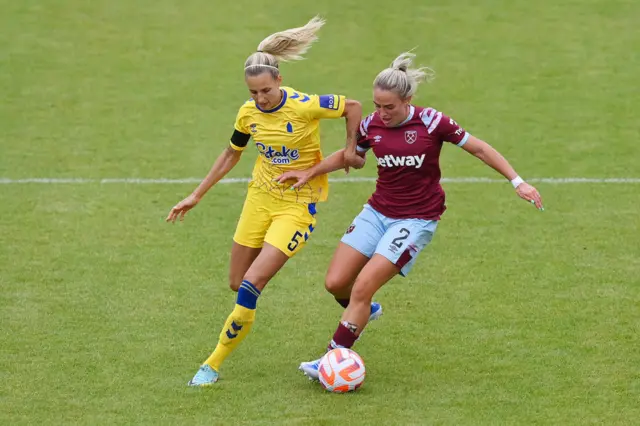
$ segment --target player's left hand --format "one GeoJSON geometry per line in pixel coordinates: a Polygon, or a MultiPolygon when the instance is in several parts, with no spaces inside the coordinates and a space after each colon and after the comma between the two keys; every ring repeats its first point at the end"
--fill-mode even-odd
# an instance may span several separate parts
{"type": "Polygon", "coordinates": [[[289,180],[294,180],[298,181],[292,186],[292,189],[296,189],[306,184],[311,177],[310,171],[300,170],[291,170],[293,171],[288,171],[282,174],[275,179],[278,183],[283,184],[289,180]]]}
{"type": "Polygon", "coordinates": [[[542,211],[545,211],[542,203],[542,199],[537,189],[531,185],[525,182],[523,182],[516,188],[516,192],[518,196],[525,200],[530,202],[535,205],[535,207],[542,211]]]}
{"type": "Polygon", "coordinates": [[[345,170],[348,174],[350,166],[356,169],[360,169],[364,167],[365,163],[365,159],[361,156],[354,152],[350,153],[349,152],[345,152],[344,156],[345,170]]]}

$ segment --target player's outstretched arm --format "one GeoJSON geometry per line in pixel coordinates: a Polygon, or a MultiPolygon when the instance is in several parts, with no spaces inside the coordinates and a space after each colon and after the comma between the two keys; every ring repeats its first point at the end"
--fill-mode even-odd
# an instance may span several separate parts
{"type": "Polygon", "coordinates": [[[470,153],[501,174],[511,182],[515,188],[518,196],[525,200],[532,202],[539,210],[543,210],[542,198],[536,188],[524,181],[516,172],[506,159],[495,149],[487,143],[475,137],[470,135],[468,141],[461,147],[466,151],[470,153]]]}
{"type": "Polygon", "coordinates": [[[230,145],[217,158],[207,175],[194,191],[187,197],[172,208],[165,221],[174,223],[178,216],[182,222],[186,213],[191,209],[197,205],[201,198],[205,195],[207,191],[228,173],[239,161],[242,151],[235,150],[230,145]]]}
{"type": "Polygon", "coordinates": [[[362,158],[356,153],[357,138],[357,134],[362,115],[362,105],[356,100],[347,99],[343,115],[346,119],[346,143],[344,153],[344,158],[345,170],[348,172],[349,167],[353,167],[360,170],[364,165],[362,158]]]}
{"type": "MultiPolygon", "coordinates": [[[[295,170],[286,172],[275,179],[281,184],[282,184],[289,180],[293,180],[298,181],[292,185],[292,188],[299,188],[313,178],[320,175],[327,174],[346,167],[344,157],[345,149],[342,149],[333,153],[319,163],[308,169],[304,170],[295,170]]],[[[364,160],[362,157],[361,159],[364,165],[364,160]]]]}

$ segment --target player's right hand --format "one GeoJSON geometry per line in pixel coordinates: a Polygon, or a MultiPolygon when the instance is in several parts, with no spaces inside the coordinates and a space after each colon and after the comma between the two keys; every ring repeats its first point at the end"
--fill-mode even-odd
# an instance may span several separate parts
{"type": "Polygon", "coordinates": [[[292,189],[296,189],[306,184],[311,177],[310,171],[296,170],[293,170],[285,172],[275,179],[278,183],[283,184],[289,180],[296,180],[297,182],[292,185],[292,189]]]}
{"type": "Polygon", "coordinates": [[[171,210],[169,214],[166,219],[167,222],[175,223],[176,219],[180,216],[180,221],[183,221],[186,213],[190,210],[197,205],[200,200],[192,194],[174,206],[171,210]]]}

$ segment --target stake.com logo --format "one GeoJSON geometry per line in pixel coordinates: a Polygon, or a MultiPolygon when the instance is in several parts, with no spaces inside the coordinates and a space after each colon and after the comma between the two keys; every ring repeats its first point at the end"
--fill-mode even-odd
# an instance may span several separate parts
{"type": "Polygon", "coordinates": [[[280,150],[281,151],[277,151],[272,147],[256,141],[256,146],[259,152],[267,159],[273,164],[289,164],[293,161],[298,160],[300,157],[298,149],[289,149],[283,145],[280,150]]]}

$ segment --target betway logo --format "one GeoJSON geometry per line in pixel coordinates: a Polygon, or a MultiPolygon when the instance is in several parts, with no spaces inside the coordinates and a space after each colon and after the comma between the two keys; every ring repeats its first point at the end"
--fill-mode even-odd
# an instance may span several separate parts
{"type": "Polygon", "coordinates": [[[259,152],[273,164],[288,164],[292,161],[298,160],[300,156],[298,149],[289,149],[284,146],[281,147],[280,151],[277,151],[272,147],[256,141],[256,145],[259,152]]]}
{"type": "Polygon", "coordinates": [[[425,158],[425,153],[420,156],[400,156],[386,155],[383,157],[377,158],[378,166],[385,167],[396,167],[403,166],[419,168],[421,167],[423,163],[425,158]]]}

